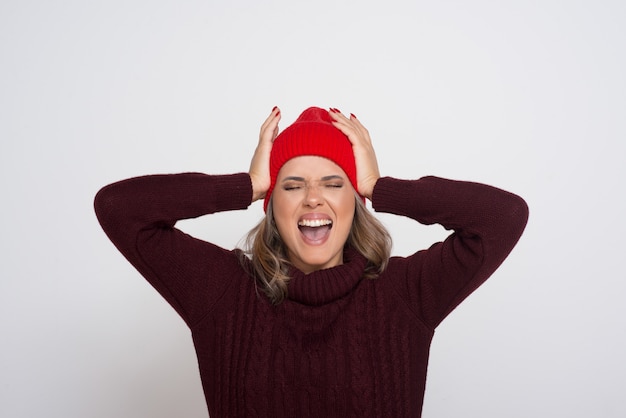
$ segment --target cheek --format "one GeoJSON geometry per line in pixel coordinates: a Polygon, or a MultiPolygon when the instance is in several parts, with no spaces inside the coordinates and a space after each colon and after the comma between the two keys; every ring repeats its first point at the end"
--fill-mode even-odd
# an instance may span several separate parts
{"type": "Polygon", "coordinates": [[[272,205],[273,213],[275,218],[284,218],[289,211],[290,204],[289,200],[285,194],[280,192],[274,192],[272,199],[272,205]]]}
{"type": "Polygon", "coordinates": [[[356,205],[354,194],[350,193],[341,197],[342,198],[338,201],[336,215],[340,220],[343,220],[342,225],[349,229],[351,227],[354,216],[356,205]]]}
{"type": "Polygon", "coordinates": [[[279,233],[284,238],[287,231],[287,229],[292,222],[290,214],[290,206],[288,201],[281,196],[273,196],[272,205],[272,211],[275,224],[279,233]]]}
{"type": "Polygon", "coordinates": [[[354,213],[356,204],[355,200],[354,193],[350,192],[348,193],[342,193],[338,202],[340,210],[343,214],[347,213],[352,215],[354,213]]]}

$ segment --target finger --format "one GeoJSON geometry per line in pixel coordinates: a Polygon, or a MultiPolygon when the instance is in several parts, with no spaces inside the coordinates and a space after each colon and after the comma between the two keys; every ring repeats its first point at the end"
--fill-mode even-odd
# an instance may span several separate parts
{"type": "Polygon", "coordinates": [[[333,120],[333,125],[348,137],[353,146],[366,145],[370,145],[369,133],[360,122],[353,118],[349,119],[342,115],[332,111],[330,113],[333,120]]]}
{"type": "Polygon", "coordinates": [[[328,112],[332,119],[337,122],[347,122],[350,120],[344,116],[342,112],[335,108],[329,108],[328,112]]]}
{"type": "Polygon", "coordinates": [[[267,118],[262,125],[262,130],[272,123],[276,118],[280,116],[280,110],[279,108],[275,106],[270,114],[267,118]]]}
{"type": "Polygon", "coordinates": [[[328,112],[331,118],[334,125],[339,128],[345,130],[341,128],[350,129],[354,129],[354,127],[351,120],[345,117],[341,112],[336,109],[331,108],[328,112]]]}
{"type": "Polygon", "coordinates": [[[369,132],[358,119],[352,114],[351,113],[350,120],[350,121],[355,130],[358,131],[360,137],[363,142],[369,145],[371,145],[371,138],[369,132]]]}
{"type": "Polygon", "coordinates": [[[277,136],[279,131],[279,123],[281,119],[282,116],[280,111],[281,110],[276,107],[275,108],[272,113],[273,113],[273,117],[272,121],[270,125],[273,127],[271,140],[273,141],[277,136]]]}
{"type": "Polygon", "coordinates": [[[264,122],[261,127],[260,132],[260,141],[266,140],[273,141],[278,133],[278,124],[281,118],[281,113],[279,107],[273,107],[272,111],[268,117],[264,122]]]}
{"type": "Polygon", "coordinates": [[[351,112],[349,120],[361,133],[367,134],[365,135],[369,136],[369,132],[368,131],[358,118],[352,113],[351,112]]]}
{"type": "Polygon", "coordinates": [[[342,114],[339,110],[335,109],[330,109],[329,113],[334,122],[341,125],[354,129],[354,130],[362,133],[366,133],[367,131],[361,123],[354,114],[350,114],[349,118],[342,114]]]}

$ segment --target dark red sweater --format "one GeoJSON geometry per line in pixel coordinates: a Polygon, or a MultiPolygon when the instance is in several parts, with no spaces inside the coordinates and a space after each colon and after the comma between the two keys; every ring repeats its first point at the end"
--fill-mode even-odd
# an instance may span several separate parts
{"type": "Polygon", "coordinates": [[[376,280],[361,279],[366,259],[347,249],[343,265],[305,275],[295,270],[286,302],[273,307],[240,265],[237,250],[227,250],[188,235],[175,228],[176,221],[222,211],[248,208],[253,192],[248,174],[220,175],[187,174],[146,176],[122,181],[103,188],[96,197],[95,208],[102,227],[119,250],[179,313],[191,329],[210,417],[316,417],[419,417],[421,413],[430,345],[435,327],[464,299],[492,274],[513,248],[525,227],[529,209],[518,196],[486,185],[428,177],[412,181],[382,178],[376,184],[371,205],[377,211],[407,216],[424,224],[438,223],[454,232],[443,242],[407,257],[393,257],[384,273],[376,280]]]}

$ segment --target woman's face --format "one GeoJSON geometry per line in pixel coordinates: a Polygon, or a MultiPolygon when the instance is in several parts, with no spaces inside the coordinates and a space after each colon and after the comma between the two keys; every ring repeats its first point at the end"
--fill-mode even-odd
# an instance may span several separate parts
{"type": "Polygon", "coordinates": [[[335,266],[343,263],[343,249],[352,225],[355,209],[355,192],[346,174],[337,164],[326,158],[315,156],[300,156],[292,159],[285,163],[279,172],[275,188],[272,195],[273,214],[278,231],[287,248],[290,262],[304,273],[335,266]]]}

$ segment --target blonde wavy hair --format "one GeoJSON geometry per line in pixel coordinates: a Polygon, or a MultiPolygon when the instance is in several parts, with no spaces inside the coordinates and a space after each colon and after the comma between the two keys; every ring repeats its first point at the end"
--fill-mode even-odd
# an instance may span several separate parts
{"type": "MultiPolygon", "coordinates": [[[[241,264],[259,283],[263,291],[274,305],[278,305],[287,297],[289,277],[288,272],[291,265],[287,256],[287,249],[279,233],[274,220],[271,199],[265,217],[250,231],[244,239],[244,248],[241,252],[241,264]]],[[[390,234],[380,221],[368,210],[360,197],[355,196],[356,203],[353,223],[348,237],[345,246],[353,248],[368,260],[364,274],[365,279],[375,279],[386,267],[390,256],[392,243],[390,234]]]]}

